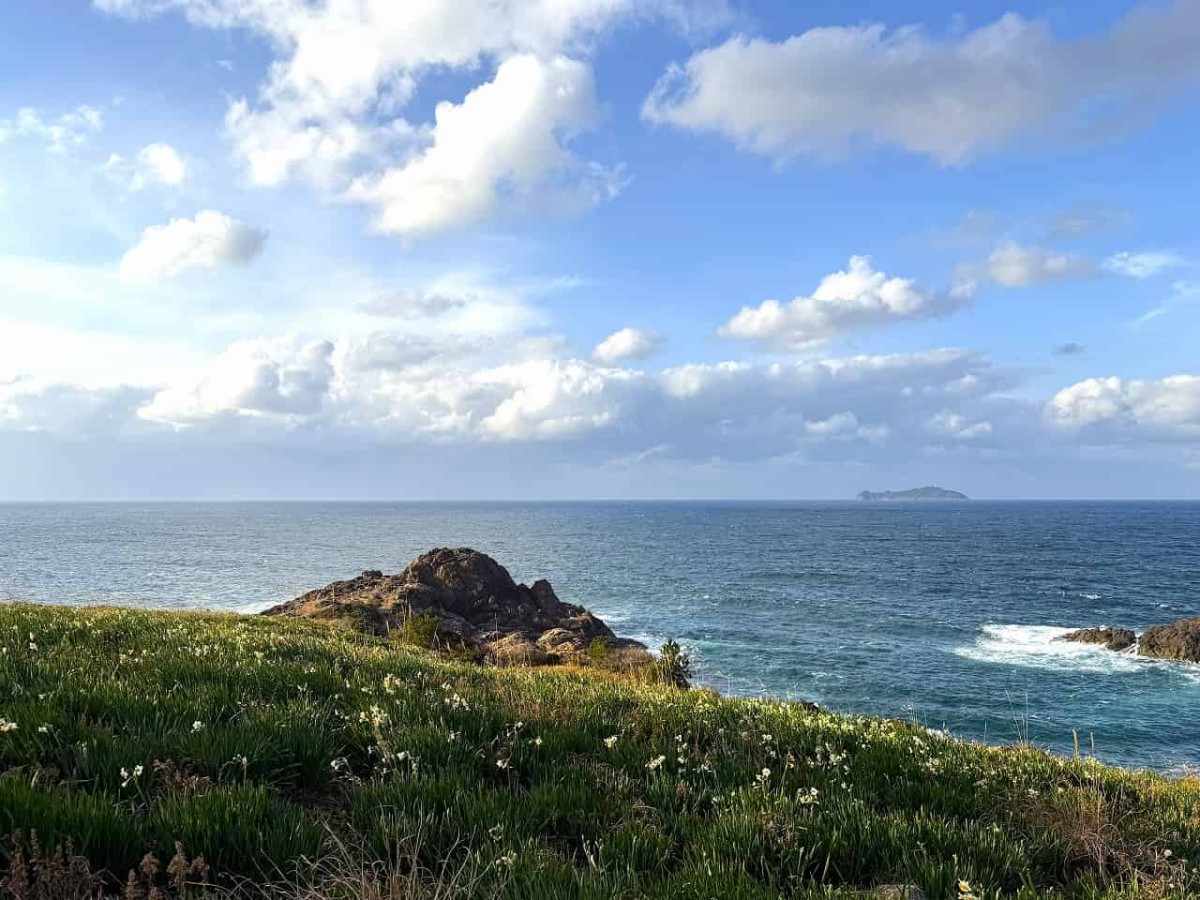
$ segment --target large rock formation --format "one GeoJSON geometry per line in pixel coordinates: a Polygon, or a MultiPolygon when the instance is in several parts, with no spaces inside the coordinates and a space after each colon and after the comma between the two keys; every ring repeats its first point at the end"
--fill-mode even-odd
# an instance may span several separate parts
{"type": "Polygon", "coordinates": [[[1121,651],[1133,646],[1137,643],[1137,638],[1134,632],[1128,629],[1104,627],[1078,629],[1054,639],[1060,641],[1102,645],[1108,649],[1116,651],[1121,651]]]}
{"type": "Polygon", "coordinates": [[[461,645],[481,651],[493,662],[540,664],[587,651],[595,640],[632,658],[649,657],[643,644],[615,636],[609,627],[585,608],[560,601],[549,582],[540,579],[531,586],[516,584],[504,567],[485,554],[466,548],[439,548],[416,557],[403,572],[392,576],[370,570],[353,579],[336,582],[265,611],[269,615],[287,615],[329,621],[378,634],[386,634],[432,618],[437,637],[444,643],[461,645]]]}
{"type": "Polygon", "coordinates": [[[1138,638],[1130,629],[1102,627],[1080,629],[1060,636],[1055,640],[1096,644],[1100,644],[1111,650],[1120,651],[1136,646],[1137,655],[1149,658],[1195,663],[1200,663],[1200,618],[1193,618],[1166,625],[1155,626],[1148,629],[1138,638]]]}
{"type": "Polygon", "coordinates": [[[1192,618],[1171,624],[1152,627],[1143,633],[1138,644],[1139,655],[1161,659],[1200,663],[1200,618],[1192,618]]]}

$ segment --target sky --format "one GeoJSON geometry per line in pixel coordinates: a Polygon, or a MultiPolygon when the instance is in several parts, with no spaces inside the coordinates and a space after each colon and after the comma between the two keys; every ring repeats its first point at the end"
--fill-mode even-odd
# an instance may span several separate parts
{"type": "Polygon", "coordinates": [[[986,498],[1200,498],[1200,235],[1196,228],[1200,118],[1200,0],[1085,3],[678,0],[8,0],[0,14],[0,500],[300,499],[851,498],[859,491],[936,484],[986,498]]]}

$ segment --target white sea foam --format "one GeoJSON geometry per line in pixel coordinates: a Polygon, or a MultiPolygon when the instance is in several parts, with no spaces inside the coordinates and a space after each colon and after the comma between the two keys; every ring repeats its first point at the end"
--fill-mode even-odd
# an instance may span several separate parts
{"type": "Polygon", "coordinates": [[[988,624],[981,627],[980,635],[972,645],[958,648],[954,651],[959,656],[987,662],[1061,671],[1091,672],[1101,674],[1138,671],[1149,663],[1129,653],[1111,651],[1100,645],[1066,642],[1054,640],[1075,629],[1062,627],[1021,625],[988,624]]]}
{"type": "Polygon", "coordinates": [[[1102,599],[1102,595],[1097,593],[1081,593],[1080,595],[1083,599],[1091,601],[1102,599]]]}

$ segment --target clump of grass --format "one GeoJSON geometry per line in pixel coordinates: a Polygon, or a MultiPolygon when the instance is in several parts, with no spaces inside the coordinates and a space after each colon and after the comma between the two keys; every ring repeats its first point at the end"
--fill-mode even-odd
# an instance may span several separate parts
{"type": "Polygon", "coordinates": [[[423,612],[405,617],[400,630],[400,636],[402,640],[414,646],[426,649],[437,649],[439,636],[439,618],[431,612],[423,612]]]}
{"type": "Polygon", "coordinates": [[[586,651],[589,662],[595,665],[602,665],[606,662],[610,655],[608,643],[604,640],[600,638],[596,638],[589,643],[586,651]]]}
{"type": "MultiPolygon", "coordinates": [[[[690,663],[677,644],[651,677],[616,672],[613,658],[548,669],[494,669],[457,661],[395,640],[297,619],[12,605],[0,609],[0,832],[37,830],[42,847],[64,847],[58,868],[77,872],[82,891],[200,892],[187,898],[256,896],[300,900],[395,900],[399,898],[866,897],[885,886],[917,886],[930,898],[987,898],[1184,898],[1200,893],[1200,782],[1108,768],[1089,760],[1062,759],[1028,747],[991,747],[959,741],[909,723],[839,715],[795,703],[724,698],[707,691],[676,689],[691,680],[690,663]],[[204,887],[172,881],[178,843],[209,866],[204,887]],[[146,875],[146,854],[166,862],[146,875]]],[[[44,900],[29,892],[32,853],[28,838],[0,851],[1,898],[44,900]]]]}

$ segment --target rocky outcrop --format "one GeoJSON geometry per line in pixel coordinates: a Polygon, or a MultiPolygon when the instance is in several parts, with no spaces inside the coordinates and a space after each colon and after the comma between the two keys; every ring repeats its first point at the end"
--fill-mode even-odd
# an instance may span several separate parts
{"type": "Polygon", "coordinates": [[[1136,647],[1137,655],[1149,658],[1194,663],[1200,663],[1200,617],[1148,628],[1139,638],[1131,629],[1103,627],[1085,628],[1062,635],[1054,640],[1103,645],[1110,650],[1121,651],[1136,647]]]}
{"type": "Polygon", "coordinates": [[[1060,641],[1102,645],[1108,649],[1118,651],[1127,649],[1137,644],[1137,637],[1133,631],[1127,629],[1104,627],[1097,627],[1077,630],[1054,639],[1060,641]]]}
{"type": "Polygon", "coordinates": [[[1171,624],[1152,627],[1143,633],[1138,644],[1138,655],[1159,659],[1180,661],[1200,664],[1200,618],[1192,618],[1171,624]]]}
{"type": "Polygon", "coordinates": [[[265,611],[269,615],[285,615],[328,621],[377,634],[386,634],[414,627],[412,623],[431,622],[438,642],[468,647],[501,664],[544,664],[587,651],[596,640],[609,650],[650,659],[643,644],[616,636],[604,622],[582,607],[560,601],[549,582],[541,579],[530,586],[515,583],[505,568],[488,555],[466,548],[439,548],[418,556],[400,574],[386,575],[380,571],[368,571],[353,579],[337,582],[265,611]]]}

